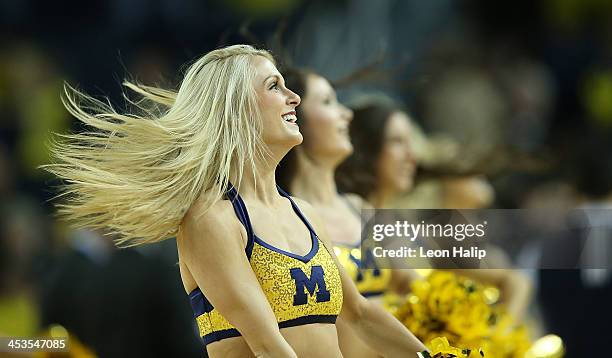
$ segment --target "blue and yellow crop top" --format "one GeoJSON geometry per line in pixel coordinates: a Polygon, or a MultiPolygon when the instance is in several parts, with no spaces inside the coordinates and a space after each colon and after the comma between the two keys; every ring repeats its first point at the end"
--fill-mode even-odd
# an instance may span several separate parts
{"type": "Polygon", "coordinates": [[[344,268],[355,284],[359,292],[365,297],[373,297],[382,295],[389,288],[392,272],[390,269],[385,269],[379,268],[375,259],[370,251],[363,251],[369,256],[362,259],[361,255],[362,251],[359,246],[351,246],[334,243],[334,249],[335,253],[344,268]]]}
{"type": "MultiPolygon", "coordinates": [[[[359,244],[355,245],[350,245],[334,242],[334,251],[340,262],[355,284],[359,292],[366,297],[373,297],[382,295],[388,289],[391,280],[392,272],[390,269],[380,269],[377,261],[370,250],[363,250],[367,257],[362,257],[362,251],[359,244]]],[[[350,210],[361,219],[361,213],[345,196],[341,196],[350,210]]]]}
{"type": "MultiPolygon", "coordinates": [[[[291,253],[270,245],[254,234],[246,206],[234,187],[230,186],[226,196],[231,201],[237,216],[246,229],[248,239],[245,251],[251,266],[276,317],[280,328],[316,323],[327,323],[334,324],[342,306],[342,288],[339,271],[331,255],[320,241],[313,229],[289,195],[279,188],[279,193],[290,200],[293,209],[309,230],[311,239],[311,251],[304,256],[291,253]]],[[[195,318],[205,345],[230,337],[240,336],[240,332],[221,315],[206,298],[200,289],[196,288],[189,295],[195,318]]]]}

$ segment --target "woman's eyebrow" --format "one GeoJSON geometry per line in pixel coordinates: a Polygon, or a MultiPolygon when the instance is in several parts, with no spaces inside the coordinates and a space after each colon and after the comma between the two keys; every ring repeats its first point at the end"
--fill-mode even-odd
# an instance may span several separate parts
{"type": "Polygon", "coordinates": [[[322,97],[327,98],[334,98],[336,97],[336,93],[335,92],[331,90],[329,90],[321,92],[322,96],[322,97]]]}
{"type": "Polygon", "coordinates": [[[273,77],[276,77],[277,79],[281,78],[276,74],[272,74],[274,75],[270,75],[263,80],[264,85],[265,83],[268,79],[269,79],[273,77]]]}

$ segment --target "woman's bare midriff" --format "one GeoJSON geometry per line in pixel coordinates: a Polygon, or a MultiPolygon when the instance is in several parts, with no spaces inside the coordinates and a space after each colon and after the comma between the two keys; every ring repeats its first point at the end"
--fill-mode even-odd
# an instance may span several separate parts
{"type": "MultiPolygon", "coordinates": [[[[338,344],[336,328],[334,324],[324,324],[317,323],[285,328],[281,329],[281,333],[287,342],[291,345],[298,357],[303,358],[338,358],[342,357],[338,344]]],[[[233,337],[212,343],[207,346],[208,355],[212,358],[235,358],[254,357],[254,356],[243,337],[233,337]]]]}

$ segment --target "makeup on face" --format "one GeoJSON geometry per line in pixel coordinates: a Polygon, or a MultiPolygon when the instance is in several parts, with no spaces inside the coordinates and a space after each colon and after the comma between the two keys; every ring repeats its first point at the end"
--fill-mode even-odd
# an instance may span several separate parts
{"type": "Polygon", "coordinates": [[[330,154],[337,151],[343,155],[352,152],[352,146],[349,134],[349,125],[352,118],[352,111],[338,102],[335,91],[329,82],[323,77],[316,75],[310,75],[307,80],[307,86],[306,96],[301,108],[307,117],[306,128],[308,142],[315,146],[328,148],[325,151],[330,154]]]}
{"type": "Polygon", "coordinates": [[[385,126],[385,135],[383,149],[380,156],[379,174],[381,181],[385,185],[394,187],[398,191],[404,191],[409,189],[412,183],[416,167],[416,163],[410,145],[410,125],[408,117],[402,112],[395,112],[388,119],[385,126]]]}
{"type": "Polygon", "coordinates": [[[264,58],[258,58],[254,60],[257,71],[256,82],[256,87],[262,118],[264,122],[263,134],[264,142],[271,144],[274,143],[285,143],[288,145],[296,145],[301,143],[303,138],[299,130],[295,108],[299,105],[301,100],[299,96],[286,87],[282,76],[273,63],[264,58]]]}

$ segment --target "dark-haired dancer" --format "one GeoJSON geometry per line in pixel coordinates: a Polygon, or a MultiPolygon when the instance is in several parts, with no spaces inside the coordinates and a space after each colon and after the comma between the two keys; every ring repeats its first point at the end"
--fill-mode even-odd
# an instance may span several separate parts
{"type": "MultiPolygon", "coordinates": [[[[361,222],[360,209],[370,206],[359,195],[338,193],[334,176],[336,168],[352,153],[353,149],[349,135],[349,125],[353,116],[352,111],[337,101],[335,90],[325,78],[311,71],[290,69],[283,72],[288,86],[301,96],[302,102],[297,110],[301,123],[301,131],[304,137],[303,145],[293,149],[281,162],[277,171],[278,182],[294,195],[309,202],[323,218],[326,227],[340,261],[355,283],[361,294],[382,307],[382,294],[390,290],[399,293],[407,293],[414,274],[413,270],[362,269],[362,260],[369,259],[360,257],[361,222]]],[[[367,346],[342,319],[338,321],[340,345],[343,354],[348,357],[377,357],[380,353],[367,346]]],[[[368,262],[368,267],[376,266],[376,262],[368,262]]]]}
{"type": "MultiPolygon", "coordinates": [[[[391,206],[394,199],[412,188],[416,165],[411,148],[412,125],[409,117],[404,109],[396,105],[373,101],[355,109],[350,131],[355,148],[354,152],[338,169],[337,175],[339,184],[343,189],[357,193],[368,200],[370,204],[376,208],[399,208],[391,206]]],[[[519,270],[501,269],[467,269],[453,271],[496,286],[501,290],[502,300],[507,306],[509,312],[516,318],[522,318],[531,299],[531,283],[519,270]]],[[[490,248],[489,254],[496,254],[498,260],[508,260],[499,249],[490,248]]]]}

